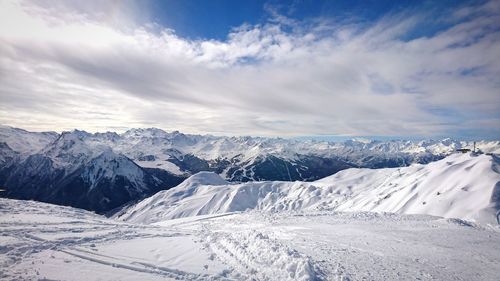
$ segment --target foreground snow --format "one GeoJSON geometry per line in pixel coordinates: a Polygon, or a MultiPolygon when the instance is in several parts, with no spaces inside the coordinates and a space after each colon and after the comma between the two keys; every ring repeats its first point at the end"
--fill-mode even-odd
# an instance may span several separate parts
{"type": "Polygon", "coordinates": [[[82,210],[34,202],[0,199],[0,279],[5,280],[250,280],[453,280],[497,280],[500,269],[500,232],[498,227],[477,225],[460,220],[418,215],[377,214],[364,212],[340,213],[330,211],[284,212],[253,212],[198,216],[164,221],[151,225],[120,223],[82,210]]]}
{"type": "Polygon", "coordinates": [[[123,210],[114,216],[119,219],[130,222],[151,223],[168,219],[192,216],[251,210],[279,211],[318,210],[390,212],[408,214],[424,214],[471,220],[483,223],[496,223],[496,212],[500,203],[500,163],[498,157],[488,155],[454,154],[441,160],[424,165],[416,164],[409,167],[380,169],[348,169],[326,178],[313,182],[253,182],[237,184],[227,182],[214,173],[203,172],[189,178],[177,187],[159,193],[123,210]]]}

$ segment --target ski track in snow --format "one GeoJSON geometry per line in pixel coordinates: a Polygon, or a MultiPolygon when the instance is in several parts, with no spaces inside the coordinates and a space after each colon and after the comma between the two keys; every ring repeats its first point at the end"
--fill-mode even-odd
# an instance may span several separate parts
{"type": "Polygon", "coordinates": [[[216,220],[206,221],[202,226],[206,239],[207,248],[217,257],[243,274],[243,279],[270,280],[495,280],[500,266],[498,262],[500,248],[496,243],[500,237],[497,229],[473,224],[462,221],[422,215],[404,216],[393,214],[359,213],[312,212],[300,213],[288,212],[284,213],[250,212],[232,216],[221,217],[216,220]],[[489,243],[494,248],[482,248],[489,243]]]}
{"type": "MultiPolygon", "coordinates": [[[[153,238],[163,239],[167,238],[194,237],[192,231],[173,231],[169,229],[155,226],[135,225],[119,223],[96,215],[75,209],[33,202],[4,199],[0,199],[0,239],[2,246],[0,246],[0,264],[3,269],[0,275],[0,280],[39,280],[47,277],[41,275],[46,264],[54,263],[56,259],[62,259],[64,263],[73,263],[75,259],[100,265],[100,270],[105,271],[109,268],[126,270],[117,275],[118,280],[122,280],[130,271],[146,275],[148,279],[156,277],[160,279],[189,280],[227,280],[224,276],[215,274],[193,273],[152,263],[145,259],[134,257],[133,251],[130,257],[102,253],[98,250],[100,246],[112,244],[124,244],[128,241],[143,241],[153,238]],[[55,217],[57,222],[50,222],[55,217]]],[[[66,276],[60,280],[82,280],[82,277],[75,274],[66,275],[48,271],[48,275],[66,276]]],[[[46,278],[53,280],[52,276],[46,278]]]]}
{"type": "Polygon", "coordinates": [[[81,210],[35,202],[0,199],[0,250],[1,280],[118,280],[495,280],[500,268],[500,230],[497,226],[475,224],[467,221],[422,215],[401,215],[389,213],[314,211],[261,212],[256,211],[189,217],[159,222],[152,225],[122,223],[81,210]]]}
{"type": "Polygon", "coordinates": [[[216,257],[237,270],[243,273],[241,277],[248,280],[252,279],[263,280],[320,280],[320,271],[315,265],[311,258],[300,253],[286,246],[274,239],[263,233],[258,231],[248,230],[232,233],[218,232],[214,232],[204,225],[202,234],[206,237],[206,246],[216,257]]]}

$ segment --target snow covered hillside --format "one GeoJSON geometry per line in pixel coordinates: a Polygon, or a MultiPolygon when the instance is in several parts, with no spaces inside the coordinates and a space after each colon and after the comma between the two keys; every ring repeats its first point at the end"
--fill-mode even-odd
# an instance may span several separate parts
{"type": "Polygon", "coordinates": [[[500,207],[500,161],[498,157],[488,155],[454,154],[441,160],[424,165],[416,164],[409,167],[380,169],[359,169],[355,168],[342,171],[332,176],[313,182],[257,182],[234,184],[227,182],[214,173],[204,172],[192,176],[176,187],[159,193],[117,213],[115,217],[129,222],[152,223],[168,219],[209,214],[217,214],[249,210],[280,211],[323,210],[388,212],[410,214],[423,214],[471,220],[487,223],[496,223],[495,213],[500,207]]]}
{"type": "MultiPolygon", "coordinates": [[[[0,196],[19,199],[31,199],[45,202],[78,207],[103,213],[127,203],[149,196],[160,190],[165,190],[175,186],[191,175],[204,171],[214,172],[230,182],[273,180],[291,181],[295,180],[310,181],[319,179],[353,167],[370,168],[401,167],[416,163],[427,163],[441,159],[459,148],[472,148],[472,143],[447,139],[436,141],[377,141],[355,140],[337,143],[320,141],[304,141],[276,138],[246,137],[219,137],[207,135],[191,135],[154,129],[133,129],[121,134],[112,132],[92,133],[76,130],[59,134],[53,132],[37,133],[0,125],[0,185],[5,191],[0,196]]],[[[500,141],[483,142],[477,142],[477,147],[485,152],[500,153],[500,141]]]]}
{"type": "Polygon", "coordinates": [[[176,280],[315,280],[497,280],[500,269],[500,230],[496,227],[482,226],[460,220],[418,215],[379,214],[363,212],[341,213],[324,210],[311,212],[251,212],[201,216],[170,220],[148,225],[119,222],[82,210],[36,202],[0,198],[0,280],[176,280]]]}

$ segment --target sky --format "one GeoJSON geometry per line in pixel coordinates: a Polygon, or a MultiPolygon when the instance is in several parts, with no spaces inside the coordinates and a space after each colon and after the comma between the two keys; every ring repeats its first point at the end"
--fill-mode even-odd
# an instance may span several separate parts
{"type": "Polygon", "coordinates": [[[76,128],[91,131],[124,131],[130,128],[151,127],[200,134],[297,137],[302,136],[333,136],[342,137],[371,136],[421,138],[442,137],[500,139],[500,1],[318,1],[232,1],[226,0],[168,1],[53,1],[49,0],[27,1],[0,0],[0,124],[36,131],[62,131],[76,128]]]}

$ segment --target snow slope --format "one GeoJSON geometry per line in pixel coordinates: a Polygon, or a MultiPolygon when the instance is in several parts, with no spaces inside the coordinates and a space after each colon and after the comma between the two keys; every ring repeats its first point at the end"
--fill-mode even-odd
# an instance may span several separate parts
{"type": "Polygon", "coordinates": [[[0,125],[0,142],[6,143],[9,147],[15,151],[20,153],[23,155],[27,155],[35,153],[39,151],[45,147],[57,138],[58,134],[54,132],[43,132],[39,133],[35,132],[29,132],[25,130],[6,126],[0,125]]]}
{"type": "Polygon", "coordinates": [[[0,199],[0,280],[22,280],[268,280],[272,281],[305,280],[497,280],[500,269],[500,230],[496,227],[486,227],[463,221],[420,215],[379,214],[363,212],[341,213],[324,210],[311,212],[251,212],[191,217],[164,221],[151,225],[118,222],[83,210],[29,201],[0,199]]]}
{"type": "Polygon", "coordinates": [[[458,218],[487,223],[496,223],[495,214],[500,205],[500,169],[498,157],[488,155],[454,154],[444,159],[424,165],[418,164],[402,168],[372,169],[348,169],[326,178],[313,182],[255,182],[236,184],[227,183],[216,174],[204,172],[194,175],[178,186],[169,190],[160,192],[116,214],[115,218],[131,222],[150,223],[175,218],[251,210],[279,211],[322,210],[388,212],[410,214],[425,214],[453,218],[458,218]]]}

